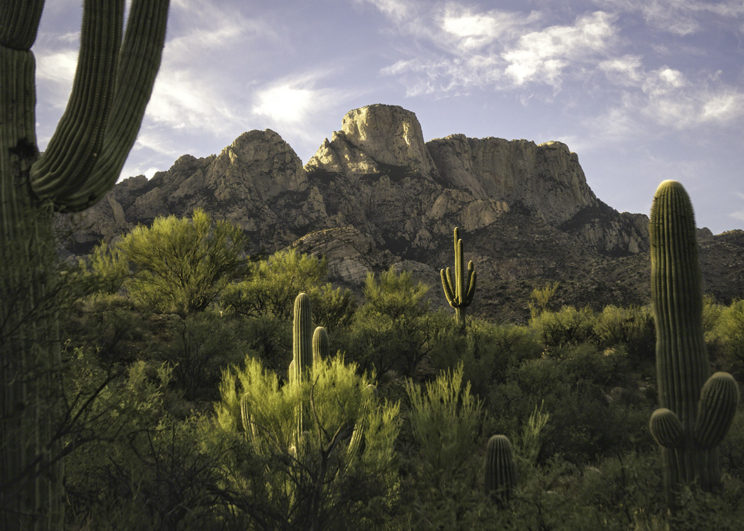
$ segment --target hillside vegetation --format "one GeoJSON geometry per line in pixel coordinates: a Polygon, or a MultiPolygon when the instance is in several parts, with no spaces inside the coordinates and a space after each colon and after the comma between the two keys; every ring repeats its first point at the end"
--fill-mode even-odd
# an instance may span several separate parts
{"type": "MultiPolygon", "coordinates": [[[[465,316],[462,327],[449,312],[430,309],[426,293],[441,288],[414,281],[409,273],[390,270],[367,278],[361,298],[329,283],[324,259],[285,250],[260,260],[247,257],[241,232],[198,211],[190,219],[160,218],[149,228],[140,227],[115,244],[99,246],[88,258],[64,272],[70,295],[62,316],[67,417],[65,433],[67,524],[72,529],[644,529],[736,529],[744,519],[744,418],[741,405],[720,448],[722,479],[721,491],[708,494],[689,484],[678,492],[674,511],[666,503],[659,452],[648,430],[649,417],[657,402],[654,323],[650,307],[607,306],[601,311],[552,304],[553,284],[532,292],[530,323],[519,325],[465,316]],[[517,484],[505,497],[485,491],[486,443],[493,434],[506,434],[513,448],[517,484]],[[314,328],[324,327],[329,343],[302,360],[298,310],[293,308],[297,295],[305,292],[314,328]]],[[[706,297],[702,316],[711,369],[726,370],[744,382],[744,300],[722,305],[706,297]]]]}

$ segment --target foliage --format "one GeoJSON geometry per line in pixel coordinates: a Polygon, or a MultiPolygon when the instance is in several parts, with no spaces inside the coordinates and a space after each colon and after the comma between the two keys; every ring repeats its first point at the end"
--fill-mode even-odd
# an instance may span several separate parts
{"type": "Polygon", "coordinates": [[[641,307],[633,306],[625,308],[609,305],[596,315],[592,331],[597,343],[603,348],[609,348],[621,345],[626,347],[630,360],[637,366],[652,360],[651,354],[654,350],[655,340],[655,332],[653,324],[653,317],[650,307],[641,307]]]}
{"type": "MultiPolygon", "coordinates": [[[[268,311],[245,316],[218,306],[186,316],[142,312],[126,293],[89,295],[73,305],[62,324],[72,352],[86,353],[70,364],[67,390],[71,405],[94,397],[78,428],[65,430],[74,452],[68,457],[68,526],[105,529],[108,516],[124,528],[324,528],[685,529],[711,522],[725,530],[738,519],[744,464],[741,408],[719,450],[725,473],[720,495],[710,495],[689,487],[678,493],[685,506],[674,513],[667,512],[662,493],[653,441],[648,432],[648,411],[653,408],[655,392],[647,348],[653,341],[647,308],[608,307],[600,312],[563,308],[555,313],[546,309],[526,327],[471,318],[462,330],[445,311],[430,312],[423,296],[426,288],[406,274],[391,272],[367,280],[364,303],[337,324],[330,337],[334,348],[387,376],[361,375],[360,368],[330,356],[299,385],[291,385],[286,378],[291,349],[291,322],[268,311]],[[486,434],[505,433],[512,439],[519,481],[507,504],[498,505],[483,491],[486,434]],[[384,416],[395,407],[380,397],[401,397],[407,405],[400,415],[384,416]],[[220,398],[214,415],[200,414],[213,398],[220,398]],[[241,369],[228,367],[248,351],[252,356],[241,369]],[[303,430],[297,431],[300,404],[303,430]],[[379,450],[368,453],[373,438],[379,450]]],[[[733,336],[721,333],[729,307],[709,304],[706,341],[720,355],[733,336]]],[[[71,275],[70,279],[94,289],[102,279],[71,275]]]]}
{"type": "Polygon", "coordinates": [[[530,301],[527,303],[530,310],[530,315],[532,319],[549,310],[551,300],[557,291],[559,286],[559,282],[554,282],[546,284],[542,287],[537,287],[532,290],[530,294],[530,301]]]}
{"type": "Polygon", "coordinates": [[[570,344],[577,344],[588,341],[592,338],[592,328],[594,317],[592,310],[588,308],[577,309],[572,306],[564,306],[556,312],[544,311],[529,320],[529,326],[536,331],[547,348],[559,347],[570,344]]]}
{"type": "Polygon", "coordinates": [[[248,357],[243,368],[235,367],[224,372],[220,388],[221,400],[217,404],[213,445],[224,444],[229,450],[224,461],[221,488],[231,503],[241,524],[267,528],[338,529],[353,526],[372,527],[380,524],[396,503],[398,483],[395,462],[394,444],[399,430],[398,405],[379,401],[367,376],[356,374],[356,366],[346,364],[338,357],[313,363],[307,380],[295,385],[281,385],[276,374],[265,369],[259,361],[248,357]],[[307,404],[310,413],[303,421],[303,433],[296,434],[296,408],[307,404]],[[356,425],[363,425],[363,442],[358,452],[350,451],[353,432],[356,425]],[[242,417],[250,419],[247,427],[242,417]]]}
{"type": "Polygon", "coordinates": [[[713,349],[717,358],[717,363],[727,369],[736,377],[744,378],[744,300],[735,300],[727,307],[722,308],[711,331],[706,337],[709,343],[713,343],[713,349]]]}
{"type": "Polygon", "coordinates": [[[468,456],[475,452],[478,438],[481,432],[484,414],[482,401],[471,394],[470,383],[463,384],[463,367],[461,362],[454,370],[443,371],[435,380],[419,385],[410,380],[406,381],[405,387],[411,408],[408,414],[419,466],[415,466],[418,479],[434,488],[441,489],[446,482],[459,478],[469,472],[462,470],[468,456]]]}
{"type": "Polygon", "coordinates": [[[480,498],[482,488],[480,468],[482,464],[472,458],[480,453],[479,442],[484,419],[483,402],[470,393],[470,383],[463,383],[463,367],[461,363],[453,370],[442,371],[435,380],[419,385],[410,380],[406,381],[405,387],[409,402],[408,421],[410,427],[411,449],[407,466],[409,476],[404,489],[407,495],[406,505],[410,507],[415,528],[429,528],[441,525],[446,528],[456,528],[462,524],[463,513],[469,512],[480,498]],[[462,493],[479,492],[474,498],[462,493]]]}
{"type": "Polygon", "coordinates": [[[456,366],[460,361],[463,363],[464,379],[470,382],[473,392],[485,400],[486,404],[494,408],[504,407],[501,402],[491,400],[491,393],[498,385],[506,382],[509,369],[518,366],[523,359],[532,359],[540,357],[544,349],[533,330],[526,327],[507,324],[499,325],[478,319],[469,320],[464,338],[458,327],[452,326],[451,320],[436,320],[436,333],[431,342],[432,346],[429,356],[429,361],[434,368],[440,370],[456,366]]]}
{"type": "Polygon", "coordinates": [[[290,320],[293,301],[298,292],[306,292],[310,298],[316,324],[324,326],[330,330],[348,324],[355,307],[354,301],[349,290],[334,287],[326,281],[327,275],[327,261],[312,255],[298,253],[294,248],[276,252],[267,259],[252,265],[248,279],[231,285],[225,291],[223,303],[227,310],[246,317],[270,316],[282,320],[290,320]]]}
{"type": "Polygon", "coordinates": [[[92,356],[77,348],[72,354],[66,386],[82,399],[90,400],[82,425],[85,429],[68,436],[67,443],[76,449],[67,458],[66,494],[68,502],[67,517],[69,525],[83,525],[89,528],[143,529],[197,527],[211,520],[210,508],[216,501],[209,487],[214,483],[218,468],[215,456],[204,453],[199,442],[203,437],[197,416],[179,422],[169,411],[169,404],[173,399],[167,392],[172,373],[167,365],[155,365],[140,361],[132,364],[126,372],[119,374],[107,374],[92,356]]]}
{"type": "Polygon", "coordinates": [[[107,280],[112,288],[120,281],[131,299],[143,307],[163,313],[176,313],[183,316],[206,309],[219,295],[231,279],[244,273],[246,267],[245,252],[246,240],[240,228],[224,220],[213,221],[203,210],[195,209],[191,219],[172,216],[156,218],[150,227],[137,226],[109,249],[104,243],[94,252],[91,264],[93,274],[107,280]]]}
{"type": "Polygon", "coordinates": [[[543,442],[543,431],[550,419],[550,414],[544,410],[544,400],[542,400],[539,406],[535,405],[534,409],[523,426],[521,431],[516,439],[518,457],[520,457],[527,466],[533,466],[537,465],[539,456],[543,442]]]}
{"type": "Polygon", "coordinates": [[[367,275],[363,291],[365,302],[358,308],[350,328],[348,341],[353,347],[347,349],[364,370],[374,369],[379,378],[394,369],[405,376],[413,376],[420,362],[431,348],[431,341],[436,331],[431,324],[432,317],[428,312],[428,305],[424,298],[429,288],[421,282],[414,282],[410,273],[404,271],[399,273],[391,269],[377,276],[371,273],[367,275]]]}

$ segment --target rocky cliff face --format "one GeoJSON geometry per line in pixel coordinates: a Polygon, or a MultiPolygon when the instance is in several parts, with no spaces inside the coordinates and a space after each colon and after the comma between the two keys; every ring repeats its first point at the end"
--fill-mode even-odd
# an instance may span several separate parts
{"type": "MultiPolygon", "coordinates": [[[[378,271],[391,266],[407,269],[434,286],[433,295],[437,299],[438,269],[452,263],[452,227],[460,226],[468,259],[473,259],[479,272],[479,289],[474,311],[509,318],[523,318],[531,288],[559,279],[563,301],[576,304],[641,303],[648,301],[647,258],[647,217],[640,214],[620,214],[599,200],[589,187],[576,154],[560,141],[537,145],[527,140],[473,139],[457,134],[425,143],[416,114],[397,106],[372,105],[347,112],[338,131],[325,141],[304,167],[290,146],[271,130],[245,132],[219,154],[199,159],[186,155],[148,181],[142,176],[121,181],[99,204],[80,215],[59,217],[60,232],[71,235],[64,242],[67,253],[86,253],[101,239],[108,239],[162,215],[187,216],[197,207],[241,226],[251,239],[251,252],[270,252],[289,246],[326,256],[334,280],[358,288],[368,271],[378,271]]],[[[743,297],[744,287],[733,269],[744,254],[744,238],[737,235],[725,238],[706,236],[702,249],[715,295],[743,297]]]]}

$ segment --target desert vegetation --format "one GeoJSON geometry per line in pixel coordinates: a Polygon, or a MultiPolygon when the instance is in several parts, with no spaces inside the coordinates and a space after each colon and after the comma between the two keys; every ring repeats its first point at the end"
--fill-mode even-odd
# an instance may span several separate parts
{"type": "MultiPolygon", "coordinates": [[[[151,228],[142,227],[63,271],[71,298],[61,313],[63,389],[69,420],[63,445],[71,449],[65,458],[66,525],[71,528],[339,529],[352,527],[402,529],[734,529],[744,517],[744,418],[740,406],[719,449],[721,478],[714,490],[688,481],[674,491],[672,503],[666,498],[661,460],[648,421],[658,402],[654,351],[656,340],[652,307],[550,308],[551,285],[533,292],[528,323],[500,323],[470,315],[461,323],[448,311],[431,309],[424,294],[433,287],[393,270],[369,276],[360,295],[328,283],[325,260],[287,250],[254,261],[242,251],[240,237],[199,211],[191,219],[158,220],[151,228]],[[158,263],[190,273],[179,290],[162,289],[158,263]],[[489,474],[503,440],[508,444],[512,470],[507,481],[489,474]],[[191,259],[210,264],[239,255],[241,266],[216,268],[204,275],[191,259]],[[141,260],[141,249],[158,248],[160,263],[141,260]],[[192,235],[188,246],[175,245],[182,232],[192,235]],[[326,340],[313,342],[316,328],[321,326],[326,340]]],[[[725,370],[741,381],[744,346],[742,300],[724,306],[707,297],[702,308],[702,332],[713,370],[725,370]]]]}

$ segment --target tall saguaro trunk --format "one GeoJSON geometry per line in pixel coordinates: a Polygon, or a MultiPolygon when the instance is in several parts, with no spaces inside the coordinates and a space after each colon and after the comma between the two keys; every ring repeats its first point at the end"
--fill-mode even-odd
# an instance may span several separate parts
{"type": "Polygon", "coordinates": [[[717,372],[709,377],[710,369],[703,335],[702,318],[702,283],[698,257],[693,209],[689,197],[680,183],[668,180],[660,184],[654,197],[650,218],[651,287],[656,333],[656,366],[660,408],[652,414],[649,425],[652,436],[661,447],[663,469],[668,501],[673,504],[675,490],[679,484],[697,482],[706,491],[715,490],[720,482],[718,446],[729,428],[738,404],[739,390],[734,378],[729,373],[717,372]]]}
{"type": "Polygon", "coordinates": [[[124,0],[85,0],[78,66],[68,106],[44,154],[39,156],[35,132],[35,60],[30,48],[34,44],[44,0],[0,0],[0,529],[59,529],[63,527],[62,470],[63,403],[59,378],[60,350],[56,309],[55,246],[51,223],[53,210],[78,212],[97,202],[116,181],[137,134],[159,65],[164,42],[169,0],[133,0],[127,29],[122,42],[124,0]]]}

